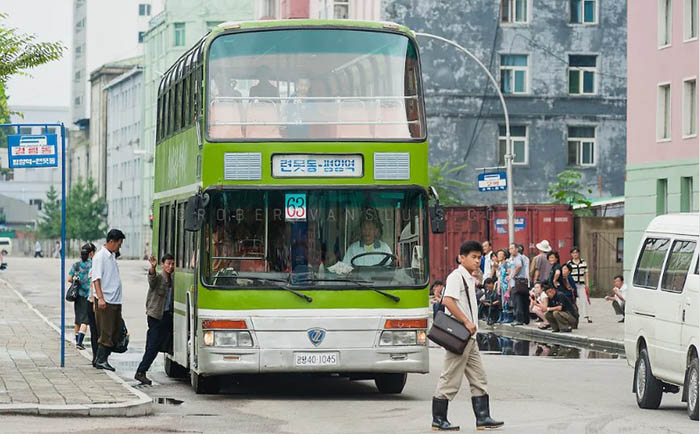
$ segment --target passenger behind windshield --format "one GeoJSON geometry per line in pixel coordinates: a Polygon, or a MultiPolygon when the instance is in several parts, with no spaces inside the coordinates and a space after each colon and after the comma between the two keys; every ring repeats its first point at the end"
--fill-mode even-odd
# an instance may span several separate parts
{"type": "Polygon", "coordinates": [[[249,96],[252,98],[279,98],[279,89],[270,82],[271,72],[270,68],[266,66],[263,66],[257,69],[258,83],[254,86],[250,88],[249,96]]]}
{"type": "Polygon", "coordinates": [[[292,95],[293,99],[287,110],[287,122],[296,123],[300,125],[290,125],[286,127],[286,136],[292,138],[308,138],[310,131],[309,125],[303,123],[308,120],[308,112],[310,108],[309,102],[303,100],[310,95],[311,83],[310,79],[302,78],[295,83],[295,91],[292,95]]]}
{"type": "Polygon", "coordinates": [[[361,225],[361,238],[350,245],[343,259],[344,263],[354,266],[372,266],[392,263],[386,258],[393,253],[389,246],[380,239],[383,229],[377,212],[368,211],[364,214],[361,225]]]}

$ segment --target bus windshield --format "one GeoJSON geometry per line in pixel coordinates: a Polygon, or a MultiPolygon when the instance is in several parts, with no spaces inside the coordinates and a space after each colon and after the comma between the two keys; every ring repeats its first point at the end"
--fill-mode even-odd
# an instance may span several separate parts
{"type": "Polygon", "coordinates": [[[268,140],[273,141],[336,140],[411,140],[424,138],[425,134],[422,100],[420,96],[417,49],[407,36],[379,31],[328,29],[305,29],[301,30],[272,30],[225,34],[212,41],[208,60],[207,99],[207,130],[209,139],[216,141],[268,140]]]}
{"type": "Polygon", "coordinates": [[[422,190],[414,189],[343,189],[241,190],[211,190],[204,231],[202,267],[202,278],[205,285],[218,288],[251,288],[283,285],[333,289],[354,287],[424,287],[427,279],[426,256],[423,251],[426,240],[426,199],[422,190]]]}

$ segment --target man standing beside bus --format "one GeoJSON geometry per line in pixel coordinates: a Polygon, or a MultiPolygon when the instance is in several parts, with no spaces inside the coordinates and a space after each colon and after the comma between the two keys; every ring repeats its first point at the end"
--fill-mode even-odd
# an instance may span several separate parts
{"type": "Polygon", "coordinates": [[[447,419],[448,403],[458,394],[464,374],[470,385],[473,410],[476,417],[477,430],[501,427],[504,423],[491,418],[490,413],[486,374],[483,367],[475,334],[478,326],[476,291],[477,280],[471,275],[478,270],[482,253],[482,245],[476,241],[467,241],[461,245],[458,258],[460,266],[448,276],[444,290],[443,303],[451,315],[465,325],[472,334],[462,355],[446,351],[444,366],[433,398],[432,409],[433,418],[432,429],[437,430],[456,431],[460,428],[451,424],[447,419]]]}
{"type": "Polygon", "coordinates": [[[125,238],[123,232],[117,229],[111,229],[107,235],[105,245],[93,256],[92,276],[97,302],[97,308],[95,312],[96,320],[100,334],[98,341],[98,351],[96,357],[95,368],[116,371],[108,362],[108,357],[119,338],[123,321],[121,313],[122,307],[122,285],[116,260],[116,256],[125,238]]]}
{"type": "Polygon", "coordinates": [[[174,255],[167,253],[161,259],[162,269],[160,274],[156,273],[157,260],[154,256],[149,257],[150,268],[148,274],[149,289],[146,300],[146,309],[148,328],[145,351],[134,378],[142,384],[152,385],[151,380],[147,378],[146,373],[159,352],[172,334],[173,310],[173,282],[172,277],[174,270],[174,255]]]}

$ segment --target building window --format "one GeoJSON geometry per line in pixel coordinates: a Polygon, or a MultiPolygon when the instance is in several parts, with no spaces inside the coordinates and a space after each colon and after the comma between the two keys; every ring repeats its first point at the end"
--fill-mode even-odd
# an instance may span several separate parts
{"type": "Polygon", "coordinates": [[[619,263],[623,263],[624,255],[624,238],[617,238],[616,241],[616,262],[619,263]]]}
{"type": "Polygon", "coordinates": [[[31,135],[32,133],[32,128],[30,127],[20,127],[19,130],[19,134],[24,135],[31,135]]]}
{"type": "Polygon", "coordinates": [[[573,166],[595,166],[595,127],[589,126],[570,126],[568,129],[568,165],[573,166]]]}
{"type": "Polygon", "coordinates": [[[138,43],[143,43],[144,41],[144,36],[145,32],[141,31],[139,32],[138,33],[138,43]]]}
{"type": "Polygon", "coordinates": [[[659,47],[663,47],[671,45],[672,25],[672,0],[658,0],[658,43],[659,47]]]}
{"type": "Polygon", "coordinates": [[[690,177],[681,177],[681,197],[680,212],[689,212],[693,211],[693,180],[692,176],[690,177]]]}
{"type": "Polygon", "coordinates": [[[683,93],[683,137],[692,137],[697,135],[698,102],[697,97],[696,78],[692,79],[686,80],[683,83],[684,88],[683,93]]]}
{"type": "Polygon", "coordinates": [[[670,83],[658,85],[657,100],[657,140],[667,140],[671,138],[671,87],[670,83]]]}
{"type": "Polygon", "coordinates": [[[570,0],[570,22],[573,24],[595,24],[597,20],[597,0],[570,0]]]}
{"type": "Polygon", "coordinates": [[[596,93],[596,72],[597,56],[583,55],[569,55],[569,93],[572,95],[592,95],[596,93]]]}
{"type": "Polygon", "coordinates": [[[276,6],[277,0],[264,0],[263,2],[262,13],[262,17],[265,18],[273,18],[273,19],[277,17],[276,8],[276,6]]]}
{"type": "Polygon", "coordinates": [[[206,22],[207,28],[210,31],[214,28],[218,26],[220,24],[224,22],[222,21],[208,21],[206,22]]]}
{"type": "Polygon", "coordinates": [[[174,46],[184,46],[185,44],[185,23],[174,23],[174,46]]]}
{"type": "Polygon", "coordinates": [[[667,179],[657,179],[656,198],[656,215],[666,214],[668,211],[668,184],[667,179]]]}
{"type": "Polygon", "coordinates": [[[684,40],[688,41],[697,38],[698,16],[698,0],[685,0],[684,27],[684,40]]]}
{"type": "Polygon", "coordinates": [[[349,0],[342,0],[333,2],[334,14],[335,19],[349,19],[349,0]]]}
{"type": "Polygon", "coordinates": [[[150,16],[151,14],[151,5],[149,4],[139,4],[138,7],[139,12],[139,16],[150,16]]]}
{"type": "Polygon", "coordinates": [[[74,100],[74,105],[77,106],[81,104],[81,97],[76,97],[74,100]]]}
{"type": "Polygon", "coordinates": [[[527,23],[527,6],[528,0],[501,0],[501,23],[527,23]]]}
{"type": "MultiPolygon", "coordinates": [[[[513,145],[514,158],[513,159],[513,164],[525,165],[528,161],[528,147],[527,126],[516,126],[510,125],[511,141],[513,145]]],[[[506,129],[504,125],[499,125],[499,165],[505,165],[506,143],[506,129]]]]}
{"type": "Polygon", "coordinates": [[[77,46],[75,49],[75,57],[79,59],[82,54],[82,46],[77,46]]]}
{"type": "Polygon", "coordinates": [[[528,55],[501,55],[501,91],[506,94],[527,94],[528,68],[528,55]]]}
{"type": "Polygon", "coordinates": [[[81,71],[79,70],[74,73],[74,79],[75,81],[79,81],[81,78],[81,71]]]}

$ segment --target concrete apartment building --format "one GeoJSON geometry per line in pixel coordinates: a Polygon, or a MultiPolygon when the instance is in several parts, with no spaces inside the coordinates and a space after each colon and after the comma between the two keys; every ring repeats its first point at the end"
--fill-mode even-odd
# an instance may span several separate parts
{"type": "MultiPolygon", "coordinates": [[[[596,0],[475,0],[467,2],[454,2],[443,0],[389,0],[384,3],[383,19],[404,24],[414,30],[438,35],[455,41],[469,50],[488,67],[505,95],[510,118],[514,155],[513,185],[515,204],[551,202],[548,187],[560,172],[569,169],[582,173],[583,181],[593,192],[590,196],[594,199],[622,196],[624,187],[626,96],[626,72],[627,2],[596,0]]],[[[468,165],[454,177],[475,185],[461,194],[467,204],[504,204],[507,200],[505,192],[477,192],[477,168],[490,168],[504,165],[505,143],[505,123],[500,102],[492,84],[474,61],[447,44],[419,37],[427,112],[431,164],[450,162],[468,165]]]]}
{"type": "Polygon", "coordinates": [[[630,7],[628,11],[629,34],[628,45],[628,62],[629,66],[627,147],[625,197],[625,247],[624,270],[630,272],[644,229],[657,214],[698,211],[699,201],[699,161],[697,81],[699,73],[698,0],[647,0],[644,7],[630,7]]]}
{"type": "Polygon", "coordinates": [[[108,208],[107,222],[109,226],[121,229],[127,237],[127,241],[122,248],[122,255],[129,258],[139,258],[143,255],[142,228],[142,212],[141,199],[143,187],[143,159],[140,153],[142,129],[141,125],[143,108],[142,70],[141,66],[136,66],[127,72],[118,76],[103,87],[106,99],[106,152],[107,156],[106,179],[106,197],[108,208]]]}

